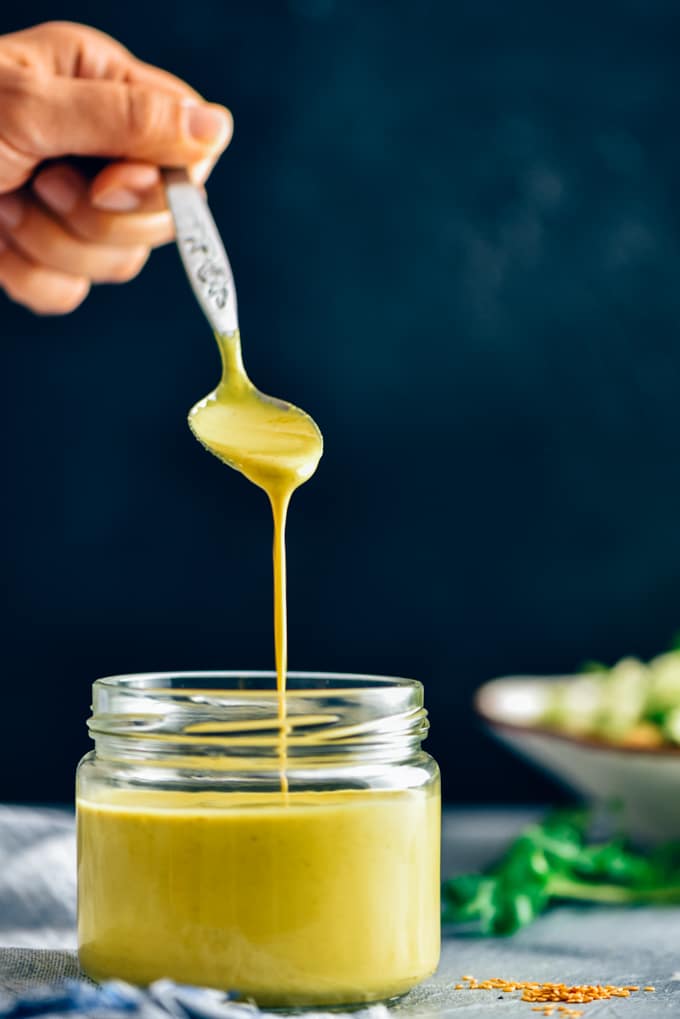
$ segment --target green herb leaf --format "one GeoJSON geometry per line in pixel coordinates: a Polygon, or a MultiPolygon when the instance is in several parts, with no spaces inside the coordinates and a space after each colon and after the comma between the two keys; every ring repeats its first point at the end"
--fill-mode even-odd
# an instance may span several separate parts
{"type": "Polygon", "coordinates": [[[459,876],[443,883],[443,921],[449,922],[477,923],[481,934],[509,935],[530,923],[554,901],[570,899],[585,902],[618,904],[680,902],[680,843],[670,843],[647,855],[636,852],[621,835],[606,842],[588,844],[589,814],[582,810],[562,810],[549,815],[543,822],[529,826],[508,848],[504,856],[485,873],[459,876]]]}

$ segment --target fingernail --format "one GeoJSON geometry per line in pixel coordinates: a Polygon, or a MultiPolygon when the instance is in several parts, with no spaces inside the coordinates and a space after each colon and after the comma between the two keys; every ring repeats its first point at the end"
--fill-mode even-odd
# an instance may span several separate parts
{"type": "Polygon", "coordinates": [[[10,230],[16,228],[20,223],[23,216],[23,202],[20,196],[14,193],[0,195],[0,225],[10,230]]]}
{"type": "Polygon", "coordinates": [[[97,208],[109,211],[124,212],[130,212],[139,208],[140,204],[140,199],[138,195],[128,189],[118,188],[98,195],[92,199],[92,204],[97,208]]]}
{"type": "Polygon", "coordinates": [[[226,138],[230,130],[230,120],[225,112],[213,107],[188,104],[188,129],[193,138],[200,142],[216,144],[226,138]]]}
{"type": "Polygon", "coordinates": [[[47,171],[36,178],[32,188],[48,208],[61,215],[67,215],[73,211],[80,197],[80,186],[66,173],[56,169],[52,172],[47,171]]]}

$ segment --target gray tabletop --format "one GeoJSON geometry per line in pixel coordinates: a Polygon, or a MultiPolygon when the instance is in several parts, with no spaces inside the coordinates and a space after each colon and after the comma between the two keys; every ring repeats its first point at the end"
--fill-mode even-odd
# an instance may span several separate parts
{"type": "MultiPolygon", "coordinates": [[[[394,1009],[395,1018],[460,1014],[462,1019],[491,1016],[500,1019],[534,1015],[531,1005],[497,991],[455,991],[455,985],[463,974],[524,980],[653,985],[657,992],[583,1006],[587,1014],[602,1019],[668,1016],[680,1017],[680,908],[576,908],[560,907],[510,939],[490,939],[458,934],[445,935],[440,969],[431,980],[405,997],[394,1009]]],[[[0,806],[0,987],[16,990],[36,980],[78,975],[75,947],[75,842],[73,820],[68,812],[0,806]]],[[[518,810],[447,810],[444,816],[442,860],[444,875],[480,868],[497,854],[510,837],[537,812],[518,810]]]]}

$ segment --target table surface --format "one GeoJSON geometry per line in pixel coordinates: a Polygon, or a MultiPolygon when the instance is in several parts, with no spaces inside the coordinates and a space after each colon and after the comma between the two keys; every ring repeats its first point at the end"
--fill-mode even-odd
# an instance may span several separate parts
{"type": "MultiPolygon", "coordinates": [[[[461,1019],[533,1017],[532,1005],[497,991],[456,991],[454,986],[463,974],[525,980],[654,985],[657,992],[583,1006],[586,1015],[604,1019],[654,1019],[658,1016],[680,1016],[680,908],[640,908],[559,907],[510,939],[491,939],[457,933],[444,936],[441,965],[436,975],[404,998],[392,1009],[396,1019],[461,1014],[461,1019]]],[[[0,806],[0,986],[16,989],[30,979],[46,975],[76,975],[75,940],[75,841],[72,815],[64,811],[0,806]]],[[[446,809],[444,814],[442,860],[444,875],[479,869],[496,856],[512,835],[539,812],[526,810],[485,808],[477,810],[446,809]]]]}

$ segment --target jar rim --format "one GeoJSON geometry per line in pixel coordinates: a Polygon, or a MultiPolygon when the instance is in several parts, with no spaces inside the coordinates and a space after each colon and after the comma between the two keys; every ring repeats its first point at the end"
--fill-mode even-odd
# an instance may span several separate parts
{"type": "Polygon", "coordinates": [[[368,674],[292,671],[287,676],[285,721],[280,716],[275,672],[269,670],[200,670],[177,672],[153,672],[102,677],[93,684],[93,711],[87,727],[94,738],[110,736],[168,742],[185,746],[200,744],[206,751],[222,753],[235,749],[279,746],[283,727],[289,751],[309,752],[322,746],[331,749],[401,743],[419,744],[427,732],[427,714],[423,705],[423,685],[417,680],[368,674]]]}
{"type": "MultiPolygon", "coordinates": [[[[102,677],[94,681],[94,689],[105,687],[120,689],[146,689],[159,681],[193,679],[248,680],[266,681],[272,685],[262,689],[263,693],[271,689],[271,693],[276,693],[276,672],[272,670],[177,670],[118,674],[102,677]]],[[[416,680],[404,677],[397,677],[366,673],[327,672],[308,670],[292,670],[287,672],[287,684],[300,689],[298,682],[317,684],[320,691],[334,688],[341,689],[358,684],[364,689],[394,687],[422,688],[422,684],[416,680]]],[[[169,683],[167,689],[186,689],[179,684],[172,687],[169,683]]],[[[250,688],[253,692],[259,688],[254,686],[250,688]]],[[[309,692],[314,690],[313,684],[309,692]]]]}

